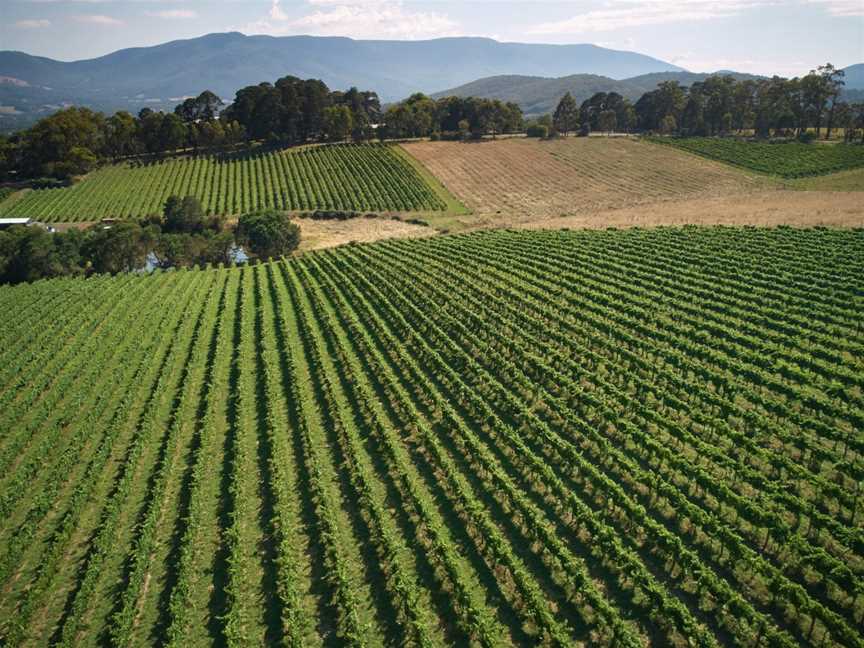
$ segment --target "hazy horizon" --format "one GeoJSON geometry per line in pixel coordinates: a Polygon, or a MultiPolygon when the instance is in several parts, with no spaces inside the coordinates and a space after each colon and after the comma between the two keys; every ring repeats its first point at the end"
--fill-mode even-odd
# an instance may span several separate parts
{"type": "Polygon", "coordinates": [[[506,42],[561,44],[593,44],[611,49],[639,52],[698,73],[726,69],[768,75],[797,76],[828,60],[841,68],[864,61],[864,0],[728,0],[722,4],[705,0],[606,0],[526,2],[491,0],[469,2],[378,0],[201,0],[178,2],[166,0],[6,0],[6,19],[0,27],[0,49],[16,50],[66,61],[98,57],[127,47],[143,47],[220,32],[238,31],[244,34],[342,36],[363,40],[423,40],[452,36],[478,36],[506,42]]]}

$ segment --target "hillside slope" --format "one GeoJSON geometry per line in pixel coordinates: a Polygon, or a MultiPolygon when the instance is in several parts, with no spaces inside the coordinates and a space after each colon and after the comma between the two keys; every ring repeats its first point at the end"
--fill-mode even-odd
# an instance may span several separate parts
{"type": "MultiPolygon", "coordinates": [[[[527,115],[536,115],[551,112],[565,93],[570,92],[578,102],[584,101],[597,92],[616,92],[634,102],[643,94],[656,88],[659,83],[669,80],[677,81],[685,86],[706,79],[711,73],[694,73],[682,71],[666,71],[649,73],[619,80],[594,74],[578,74],[555,78],[518,75],[503,75],[484,78],[447,90],[434,93],[432,97],[457,96],[473,96],[517,102],[527,115]]],[[[725,71],[718,74],[729,74],[738,79],[759,78],[753,75],[725,71]]]]}
{"type": "Polygon", "coordinates": [[[492,233],[359,245],[254,266],[51,281],[0,289],[0,306],[16,314],[0,330],[0,549],[0,644],[14,646],[121,644],[207,646],[235,637],[237,645],[355,645],[494,646],[620,646],[751,646],[755,627],[776,647],[859,646],[861,603],[855,597],[864,570],[854,469],[863,459],[861,371],[864,239],[853,231],[715,228],[667,228],[629,231],[492,233]]]}

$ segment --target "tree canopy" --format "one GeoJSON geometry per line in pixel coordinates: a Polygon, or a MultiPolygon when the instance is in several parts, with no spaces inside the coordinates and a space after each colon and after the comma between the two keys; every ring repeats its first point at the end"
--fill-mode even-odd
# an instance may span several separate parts
{"type": "Polygon", "coordinates": [[[279,257],[288,255],[298,247],[300,242],[300,230],[298,226],[290,221],[289,213],[285,212],[269,209],[254,212],[240,216],[237,227],[237,240],[253,254],[262,259],[279,257]]]}
{"type": "Polygon", "coordinates": [[[824,126],[828,138],[833,129],[841,126],[847,129],[847,139],[851,140],[854,130],[863,128],[857,116],[864,111],[864,104],[848,104],[841,99],[844,73],[829,63],[800,78],[787,79],[783,78],[737,80],[730,75],[714,75],[687,88],[672,81],[661,83],[657,89],[643,95],[634,105],[638,130],[667,132],[672,123],[676,134],[695,136],[715,135],[751,129],[759,136],[788,133],[800,136],[807,128],[815,128],[815,137],[820,137],[824,126]]]}
{"type": "Polygon", "coordinates": [[[560,100],[553,115],[553,124],[556,131],[560,134],[565,136],[570,132],[578,130],[579,126],[579,108],[575,100],[568,91],[560,100]]]}

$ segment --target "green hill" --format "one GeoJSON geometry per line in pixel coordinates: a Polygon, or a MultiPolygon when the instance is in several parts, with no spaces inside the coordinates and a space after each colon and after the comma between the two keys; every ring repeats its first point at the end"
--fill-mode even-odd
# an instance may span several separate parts
{"type": "MultiPolygon", "coordinates": [[[[457,96],[462,97],[473,96],[517,102],[527,115],[536,115],[553,112],[560,98],[569,91],[579,103],[599,92],[616,92],[634,102],[646,92],[653,90],[663,81],[674,80],[685,86],[706,79],[711,73],[671,72],[652,73],[619,80],[592,74],[578,74],[562,77],[552,78],[539,76],[503,75],[483,78],[451,89],[435,93],[433,97],[457,96]]],[[[716,74],[729,74],[739,79],[760,77],[740,73],[723,71],[716,74]]]]}

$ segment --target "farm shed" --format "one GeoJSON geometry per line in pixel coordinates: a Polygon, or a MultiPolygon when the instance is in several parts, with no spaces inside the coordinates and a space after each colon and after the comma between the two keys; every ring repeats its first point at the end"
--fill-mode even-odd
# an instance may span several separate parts
{"type": "Polygon", "coordinates": [[[32,222],[30,218],[0,218],[0,230],[6,229],[15,225],[22,225],[27,226],[31,224],[32,222]]]}

